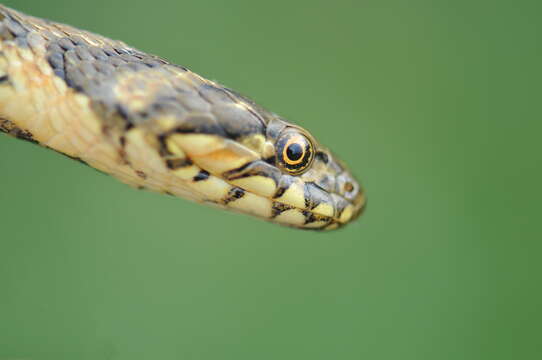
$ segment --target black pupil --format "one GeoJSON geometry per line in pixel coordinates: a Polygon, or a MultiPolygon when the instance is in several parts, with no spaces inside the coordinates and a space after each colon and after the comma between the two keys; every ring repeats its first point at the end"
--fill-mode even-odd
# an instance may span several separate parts
{"type": "Polygon", "coordinates": [[[298,143],[294,143],[289,145],[286,151],[287,156],[290,161],[296,161],[300,159],[303,155],[303,150],[302,146],[298,143]]]}

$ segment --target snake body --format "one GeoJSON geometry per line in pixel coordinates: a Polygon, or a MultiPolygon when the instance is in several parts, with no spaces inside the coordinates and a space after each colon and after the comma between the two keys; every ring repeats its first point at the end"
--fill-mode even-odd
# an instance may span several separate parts
{"type": "Polygon", "coordinates": [[[29,16],[0,5],[0,130],[8,134],[46,147],[81,161],[130,185],[188,199],[255,216],[287,226],[312,229],[334,229],[353,220],[361,213],[366,201],[363,190],[344,165],[305,130],[266,110],[251,100],[215,82],[205,79],[186,68],[132,48],[123,43],[65,25],[29,16]]]}

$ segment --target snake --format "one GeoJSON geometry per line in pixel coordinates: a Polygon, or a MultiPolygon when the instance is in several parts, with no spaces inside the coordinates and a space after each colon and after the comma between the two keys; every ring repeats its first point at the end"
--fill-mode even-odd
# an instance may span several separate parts
{"type": "Polygon", "coordinates": [[[264,108],[249,98],[214,81],[208,80],[185,67],[133,48],[121,41],[114,40],[70,26],[31,16],[0,5],[0,132],[46,147],[112,176],[136,189],[145,189],[252,216],[294,228],[320,230],[333,230],[353,221],[363,212],[367,201],[365,190],[342,161],[327,148],[321,145],[309,131],[264,108]]]}

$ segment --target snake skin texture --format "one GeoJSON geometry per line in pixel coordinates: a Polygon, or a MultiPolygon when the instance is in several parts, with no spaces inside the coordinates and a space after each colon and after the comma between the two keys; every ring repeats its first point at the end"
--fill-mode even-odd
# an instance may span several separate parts
{"type": "Polygon", "coordinates": [[[255,216],[287,226],[309,229],[326,230],[335,229],[357,218],[365,207],[366,199],[363,189],[343,164],[321,145],[307,131],[264,109],[251,100],[215,82],[209,81],[183,67],[132,48],[123,43],[65,25],[29,16],[0,5],[0,130],[12,136],[50,148],[91,166],[137,188],[155,191],[255,216]]]}

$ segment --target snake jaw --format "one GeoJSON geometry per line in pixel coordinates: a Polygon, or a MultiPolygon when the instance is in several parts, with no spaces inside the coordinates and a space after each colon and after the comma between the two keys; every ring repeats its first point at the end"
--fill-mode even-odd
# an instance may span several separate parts
{"type": "MultiPolygon", "coordinates": [[[[341,226],[350,221],[359,211],[360,204],[355,200],[357,195],[347,194],[339,189],[344,182],[353,182],[355,189],[360,188],[350,175],[330,156],[317,156],[309,170],[298,176],[287,174],[276,166],[273,161],[263,159],[270,154],[257,153],[254,149],[227,138],[209,134],[187,134],[170,131],[169,135],[161,136],[163,156],[168,162],[171,171],[178,181],[199,195],[200,202],[209,203],[227,209],[255,216],[287,226],[308,229],[331,229],[341,226]]],[[[264,142],[259,148],[264,149],[269,142],[264,142]]],[[[319,149],[320,153],[325,150],[319,149]]]]}

